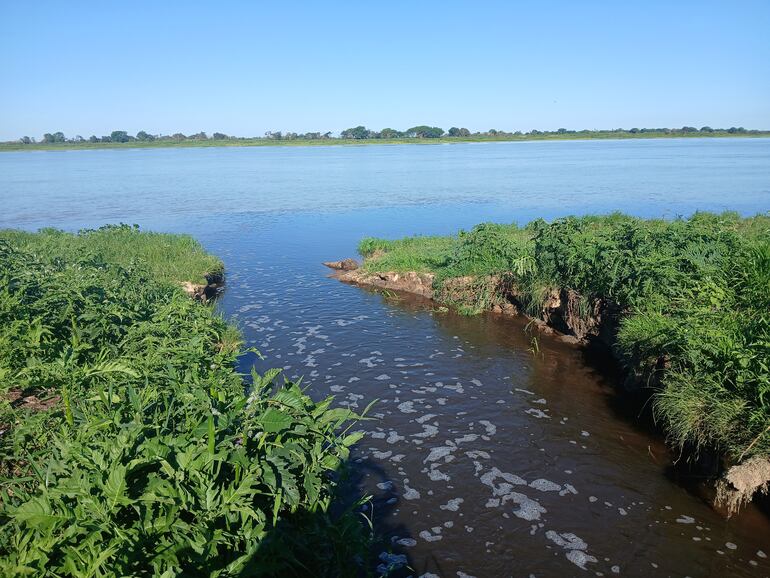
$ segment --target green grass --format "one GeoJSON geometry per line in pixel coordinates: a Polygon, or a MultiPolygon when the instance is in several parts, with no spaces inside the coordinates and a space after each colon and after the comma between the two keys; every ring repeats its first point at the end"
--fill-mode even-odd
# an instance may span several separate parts
{"type": "MultiPolygon", "coordinates": [[[[517,298],[533,315],[542,310],[544,297],[553,289],[572,289],[579,293],[587,311],[589,303],[597,299],[613,302],[622,312],[615,350],[630,370],[643,374],[659,385],[654,395],[655,413],[676,445],[718,449],[738,461],[753,455],[770,456],[770,215],[744,219],[733,213],[720,214],[697,213],[688,219],[644,220],[620,214],[563,218],[550,223],[537,219],[521,229],[513,225],[484,224],[456,236],[441,238],[416,237],[392,241],[365,239],[359,250],[364,256],[379,248],[380,252],[364,264],[369,271],[407,271],[414,265],[436,275],[436,294],[441,298],[448,280],[456,277],[498,275],[515,286],[517,298]]],[[[493,302],[494,286],[480,282],[468,310],[476,311],[493,302]]]]}
{"type": "Polygon", "coordinates": [[[642,139],[669,138],[731,138],[736,137],[749,138],[766,137],[770,136],[770,131],[756,131],[740,133],[729,133],[725,131],[709,133],[668,132],[652,132],[638,133],[607,131],[587,131],[559,134],[561,133],[488,135],[473,135],[466,137],[414,138],[372,139],[288,139],[282,140],[263,138],[246,138],[232,139],[135,141],[126,143],[102,143],[80,142],[23,144],[15,142],[0,142],[0,152],[7,151],[115,149],[152,148],[177,148],[267,146],[345,146],[411,144],[447,144],[469,142],[504,142],[537,141],[642,139]]]}
{"type": "Polygon", "coordinates": [[[371,238],[363,239],[359,245],[359,252],[362,256],[369,257],[377,253],[378,259],[365,261],[363,268],[380,271],[410,271],[427,272],[432,271],[441,266],[453,244],[453,240],[445,237],[411,237],[396,241],[390,241],[371,238]]]}
{"type": "Polygon", "coordinates": [[[349,432],[358,416],[346,409],[332,407],[332,398],[316,403],[304,394],[299,384],[281,380],[277,369],[246,380],[233,369],[241,350],[239,333],[220,318],[213,307],[189,299],[177,285],[183,278],[196,278],[219,261],[205,255],[189,237],[145,234],[131,228],[108,228],[75,236],[49,230],[37,235],[7,232],[0,236],[0,576],[359,576],[368,545],[369,527],[353,507],[333,514],[331,508],[349,448],[362,434],[349,432]],[[116,251],[125,242],[125,254],[116,251]]]}
{"type": "Polygon", "coordinates": [[[198,242],[190,236],[139,231],[138,226],[112,225],[93,230],[84,230],[76,235],[53,229],[45,229],[36,233],[13,230],[0,230],[0,238],[20,249],[33,254],[40,260],[47,261],[54,259],[91,259],[128,268],[140,262],[155,279],[167,282],[181,282],[206,283],[206,275],[222,275],[225,267],[219,259],[205,252],[198,242]]]}

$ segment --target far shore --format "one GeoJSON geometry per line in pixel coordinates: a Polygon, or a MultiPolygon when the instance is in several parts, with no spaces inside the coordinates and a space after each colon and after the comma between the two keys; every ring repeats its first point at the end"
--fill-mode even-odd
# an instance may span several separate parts
{"type": "Polygon", "coordinates": [[[701,132],[690,133],[684,132],[667,133],[663,132],[651,132],[637,133],[610,131],[577,132],[494,136],[476,135],[465,137],[450,137],[424,138],[416,137],[385,139],[345,139],[341,138],[295,139],[249,138],[166,140],[119,142],[88,142],[36,143],[4,142],[0,143],[0,152],[19,151],[50,151],[63,150],[160,148],[195,147],[312,146],[343,146],[416,144],[427,145],[468,143],[589,140],[621,140],[678,139],[751,138],[770,138],[770,131],[759,131],[732,133],[724,132],[705,133],[701,132]]]}

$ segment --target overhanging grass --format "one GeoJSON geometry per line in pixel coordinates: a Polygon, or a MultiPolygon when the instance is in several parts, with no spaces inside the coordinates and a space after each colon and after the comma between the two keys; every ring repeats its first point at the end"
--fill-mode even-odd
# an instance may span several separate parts
{"type": "Polygon", "coordinates": [[[0,240],[5,240],[20,249],[33,254],[42,261],[49,262],[54,259],[79,260],[87,258],[128,268],[135,263],[141,263],[152,277],[160,281],[206,283],[206,275],[223,273],[224,265],[218,258],[205,252],[201,245],[190,235],[159,233],[140,231],[138,227],[125,225],[112,225],[93,230],[86,230],[73,234],[54,229],[44,229],[37,233],[14,230],[0,230],[0,240]]]}
{"type": "MultiPolygon", "coordinates": [[[[676,444],[720,449],[738,460],[754,455],[770,456],[770,215],[743,219],[733,213],[718,214],[697,213],[688,219],[644,220],[620,214],[563,218],[550,223],[537,219],[521,229],[511,225],[484,224],[452,237],[410,238],[392,241],[368,239],[361,243],[361,254],[373,254],[364,266],[370,271],[406,271],[413,267],[436,274],[437,295],[451,277],[501,275],[515,284],[518,298],[533,315],[542,310],[543,301],[551,289],[570,289],[579,293],[585,302],[597,298],[611,301],[623,311],[615,351],[631,370],[649,373],[650,367],[666,367],[656,381],[661,384],[655,395],[655,412],[676,444]]],[[[475,302],[492,302],[489,296],[481,295],[475,302]]]]}

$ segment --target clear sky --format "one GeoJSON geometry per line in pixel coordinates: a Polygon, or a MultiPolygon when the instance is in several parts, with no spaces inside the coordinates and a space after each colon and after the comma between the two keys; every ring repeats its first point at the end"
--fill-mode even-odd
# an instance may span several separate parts
{"type": "Polygon", "coordinates": [[[62,1],[0,0],[0,141],[62,130],[67,136],[109,134],[113,129],[157,133],[216,131],[243,136],[262,135],[266,130],[335,132],[357,124],[402,129],[419,124],[505,130],[709,126],[770,129],[770,1],[508,1],[242,1],[62,1]]]}

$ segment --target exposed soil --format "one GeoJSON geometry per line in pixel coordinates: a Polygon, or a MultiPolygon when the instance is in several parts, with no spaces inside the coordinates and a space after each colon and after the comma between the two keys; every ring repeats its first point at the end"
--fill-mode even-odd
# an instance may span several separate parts
{"type": "Polygon", "coordinates": [[[214,297],[223,290],[224,284],[224,275],[217,273],[215,274],[208,274],[205,276],[207,283],[203,284],[197,284],[187,281],[180,283],[181,287],[191,298],[205,302],[214,297]]]}
{"type": "Polygon", "coordinates": [[[59,395],[54,395],[50,397],[41,398],[36,395],[30,395],[24,396],[20,389],[14,388],[7,392],[6,398],[14,407],[32,410],[33,411],[45,411],[56,405],[61,399],[59,395]]]}
{"type": "MultiPolygon", "coordinates": [[[[372,273],[360,268],[357,262],[351,259],[323,264],[337,271],[331,276],[343,282],[379,290],[409,293],[444,304],[460,305],[465,304],[479,305],[479,294],[483,292],[496,297],[483,307],[497,314],[509,316],[527,315],[519,299],[519,292],[501,276],[475,277],[459,277],[446,280],[438,290],[433,287],[435,276],[429,273],[407,272],[386,272],[372,273]],[[355,268],[344,268],[343,263],[354,262],[355,268]]],[[[616,303],[602,299],[587,299],[572,289],[554,289],[547,295],[537,316],[530,318],[539,331],[559,336],[562,340],[581,345],[598,345],[614,354],[614,346],[622,312],[616,303]]],[[[728,468],[716,482],[715,506],[726,507],[730,516],[759,494],[767,494],[770,487],[770,460],[763,458],[753,458],[728,468]]],[[[629,372],[624,383],[625,388],[631,390],[656,383],[667,366],[667,359],[660,358],[646,370],[629,372]]]]}

